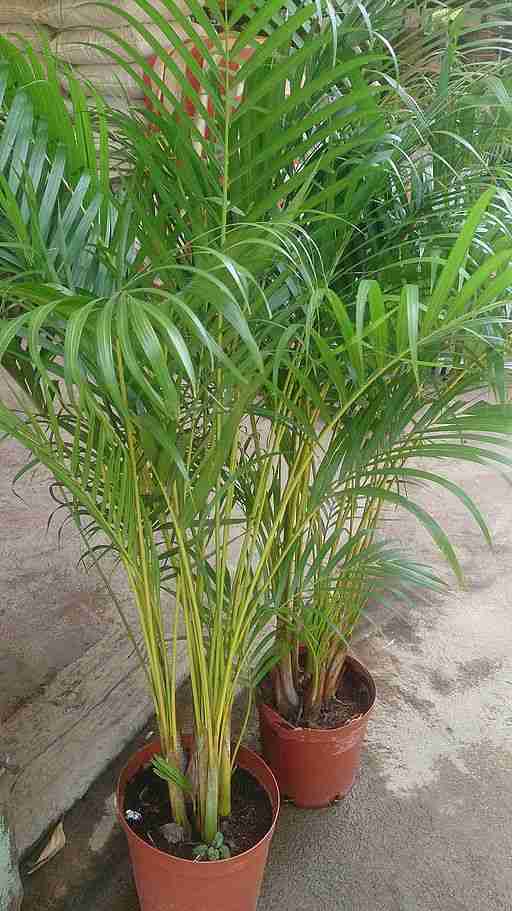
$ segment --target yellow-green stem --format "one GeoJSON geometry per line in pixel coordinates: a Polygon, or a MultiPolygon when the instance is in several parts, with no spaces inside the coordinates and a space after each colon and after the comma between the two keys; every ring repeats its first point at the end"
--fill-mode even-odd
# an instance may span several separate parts
{"type": "Polygon", "coordinates": [[[232,770],[231,763],[231,742],[230,738],[231,730],[231,718],[229,714],[222,740],[220,756],[219,783],[219,803],[218,808],[219,816],[224,817],[230,816],[231,811],[231,774],[232,770]]]}

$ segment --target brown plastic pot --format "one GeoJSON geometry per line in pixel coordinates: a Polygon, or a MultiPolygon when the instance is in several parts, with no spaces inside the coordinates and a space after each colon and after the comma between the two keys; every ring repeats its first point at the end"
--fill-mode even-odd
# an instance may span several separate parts
{"type": "Polygon", "coordinates": [[[160,749],[160,742],[156,738],[134,754],[121,773],[117,790],[117,810],[119,819],[127,837],[135,882],[140,904],[141,911],[229,911],[255,911],[265,868],[268,852],[280,806],[279,790],[274,776],[262,758],[250,750],[241,747],[238,756],[238,765],[253,776],[265,790],[271,802],[273,812],[272,825],[264,838],[248,851],[227,860],[196,862],[174,857],[153,847],[137,835],[129,826],[124,815],[124,798],[126,785],[142,766],[146,765],[160,749]]]}
{"type": "Polygon", "coordinates": [[[266,703],[259,704],[260,733],[264,757],[274,773],[282,795],[288,797],[297,807],[313,809],[327,806],[337,799],[346,796],[352,787],[359,769],[361,752],[369,717],[372,711],[376,696],[375,684],[368,670],[352,655],[346,658],[350,670],[362,679],[368,690],[369,706],[365,713],[335,729],[321,729],[294,727],[266,703]]]}

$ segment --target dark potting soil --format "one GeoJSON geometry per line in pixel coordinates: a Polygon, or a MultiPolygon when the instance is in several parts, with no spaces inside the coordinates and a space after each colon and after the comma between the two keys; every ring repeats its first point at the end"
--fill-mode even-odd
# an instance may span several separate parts
{"type": "Polygon", "coordinates": [[[311,725],[305,725],[313,728],[330,729],[342,726],[354,718],[363,714],[368,710],[370,703],[370,695],[366,681],[353,671],[350,667],[345,672],[335,697],[323,705],[319,717],[311,725]]]}
{"type": "MultiPolygon", "coordinates": [[[[193,848],[202,842],[198,835],[190,841],[169,841],[162,828],[173,822],[166,782],[156,775],[151,765],[147,765],[140,769],[127,785],[125,791],[124,811],[126,820],[135,833],[153,846],[171,855],[194,861],[193,848]]],[[[236,768],[232,777],[232,811],[230,817],[221,820],[220,829],[233,857],[253,847],[266,835],[272,824],[272,808],[268,795],[251,774],[240,768],[236,768]]]]}
{"type": "MultiPolygon", "coordinates": [[[[304,719],[302,706],[304,693],[309,681],[309,676],[305,674],[299,692],[301,699],[301,708],[296,716],[286,718],[293,726],[314,729],[333,729],[344,725],[354,718],[363,714],[370,708],[371,695],[365,678],[354,670],[348,665],[344,671],[335,697],[323,705],[319,715],[315,720],[310,722],[304,719]]],[[[272,692],[269,679],[262,685],[262,697],[267,704],[272,705],[272,692]]]]}

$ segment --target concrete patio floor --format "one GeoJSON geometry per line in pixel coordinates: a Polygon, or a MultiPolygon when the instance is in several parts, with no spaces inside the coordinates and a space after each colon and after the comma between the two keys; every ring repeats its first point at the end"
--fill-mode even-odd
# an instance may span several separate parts
{"type": "MultiPolygon", "coordinates": [[[[430,596],[388,609],[373,607],[367,625],[353,650],[372,670],[378,687],[378,703],[369,727],[368,740],[360,776],[351,794],[336,806],[317,812],[300,811],[288,804],[282,807],[258,911],[509,911],[512,907],[512,758],[512,490],[507,482],[484,468],[448,465],[445,473],[453,480],[464,481],[485,513],[494,534],[495,550],[490,553],[461,505],[447,494],[415,493],[416,501],[431,505],[456,546],[466,574],[466,590],[453,589],[446,597],[430,596]]],[[[114,821],[113,789],[120,766],[134,747],[132,743],[63,819],[68,844],[53,861],[25,881],[25,911],[137,911],[138,905],[131,879],[124,837],[114,821]]],[[[431,562],[439,572],[448,575],[428,537],[406,516],[393,516],[391,532],[419,560],[431,562]]]]}

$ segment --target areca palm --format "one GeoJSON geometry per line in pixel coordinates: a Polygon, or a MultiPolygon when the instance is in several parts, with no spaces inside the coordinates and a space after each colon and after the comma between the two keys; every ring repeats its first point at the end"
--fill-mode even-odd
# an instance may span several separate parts
{"type": "Polygon", "coordinates": [[[55,63],[49,55],[41,60],[28,48],[24,54],[0,38],[0,52],[3,58],[0,73],[0,122],[2,126],[0,145],[0,274],[14,280],[54,283],[73,291],[77,288],[100,294],[108,294],[123,273],[118,260],[115,274],[110,264],[123,255],[125,272],[134,250],[127,211],[122,199],[111,194],[110,171],[113,164],[104,105],[97,96],[97,110],[89,107],[79,82],[70,77],[71,103],[69,109],[65,104],[55,63]]]}
{"type": "MultiPolygon", "coordinates": [[[[263,631],[275,612],[286,635],[293,629],[306,633],[307,592],[334,594],[334,618],[348,581],[396,576],[436,583],[380,548],[358,519],[361,503],[368,503],[372,523],[405,476],[400,426],[390,442],[385,407],[388,398],[413,416],[430,370],[450,356],[457,372],[461,355],[472,358],[466,389],[480,377],[479,358],[492,349],[494,376],[499,379],[506,324],[502,309],[507,251],[469,278],[478,230],[490,231],[479,206],[442,270],[443,251],[435,255],[414,259],[419,289],[400,291],[405,266],[391,244],[382,286],[357,285],[366,251],[323,229],[331,222],[363,224],[372,208],[384,208],[393,196],[396,163],[376,168],[400,93],[383,74],[393,65],[380,46],[361,49],[343,9],[318,21],[317,4],[308,3],[283,14],[279,2],[212,9],[223,34],[195,0],[189,4],[195,23],[169,0],[163,3],[190,40],[143,0],[137,2],[161,29],[160,42],[130,16],[123,17],[142,33],[175,82],[164,81],[147,61],[133,53],[132,76],[149,80],[147,109],[107,120],[100,98],[92,116],[77,86],[72,116],[53,117],[44,97],[57,98],[60,77],[49,59],[46,73],[33,58],[27,70],[14,49],[4,48],[9,64],[2,145],[4,158],[1,360],[28,393],[15,412],[1,406],[0,425],[50,469],[95,561],[109,547],[122,559],[139,608],[144,644],[143,660],[154,696],[174,814],[185,829],[191,821],[186,795],[191,792],[201,838],[210,843],[229,805],[231,708],[237,686],[256,666],[262,675],[275,659],[274,639],[263,631]],[[185,767],[175,703],[176,624],[169,643],[161,601],[162,587],[173,589],[187,635],[193,692],[196,746],[190,768],[185,767]],[[106,130],[127,160],[120,191],[112,192],[106,130]],[[355,256],[347,300],[342,300],[343,259],[355,256]],[[348,515],[352,524],[348,549],[338,539],[348,515]],[[261,444],[258,421],[267,421],[268,447],[261,444]],[[244,537],[238,556],[230,552],[233,537],[244,537]]],[[[482,445],[490,442],[498,411],[475,416],[482,445]]],[[[471,194],[465,194],[451,223],[450,236],[460,228],[471,194]]],[[[454,434],[449,401],[434,426],[454,434]]],[[[452,550],[430,517],[423,517],[454,564],[452,550]]],[[[399,126],[407,136],[417,128],[404,116],[399,126]]],[[[410,179],[397,173],[405,193],[410,179]]]]}
{"type": "MultiPolygon", "coordinates": [[[[319,288],[309,318],[298,316],[301,307],[311,308],[310,298],[298,299],[290,332],[296,341],[292,349],[281,349],[279,379],[294,407],[280,417],[289,424],[285,436],[270,435],[269,447],[277,456],[259,546],[270,547],[276,564],[270,570],[278,620],[276,649],[281,661],[273,672],[273,699],[284,717],[314,723],[322,706],[336,693],[348,645],[370,597],[418,584],[437,587],[440,583],[408,558],[379,543],[377,536],[382,513],[388,506],[405,508],[426,528],[460,580],[461,572],[455,551],[437,520],[413,499],[416,484],[440,485],[462,501],[488,541],[489,533],[483,516],[466,492],[443,476],[443,461],[452,459],[510,467],[511,410],[507,397],[510,346],[509,303],[512,291],[511,246],[486,259],[482,265],[472,269],[469,255],[478,231],[485,228],[485,212],[492,200],[492,191],[477,202],[442,268],[431,260],[432,282],[405,286],[400,293],[386,292],[377,281],[360,283],[356,301],[344,300],[331,289],[319,288]],[[271,539],[267,531],[284,508],[278,536],[271,539]],[[299,661],[299,645],[306,646],[306,668],[299,661]],[[498,399],[493,405],[486,396],[490,385],[498,399]]],[[[251,489],[243,491],[244,504],[251,503],[251,489]]]]}
{"type": "MultiPolygon", "coordinates": [[[[357,281],[385,276],[386,286],[399,288],[403,280],[415,281],[424,251],[428,249],[447,255],[471,206],[486,188],[498,185],[503,191],[493,202],[495,225],[489,221],[485,236],[481,234],[481,257],[506,239],[510,232],[510,118],[508,80],[509,66],[476,72],[459,64],[449,48],[444,50],[443,62],[440,72],[426,78],[427,94],[416,98],[398,89],[379,110],[384,130],[366,154],[335,160],[328,177],[318,177],[309,200],[316,210],[314,233],[338,290],[353,294],[357,281]],[[351,178],[350,192],[346,192],[348,174],[351,178]]],[[[479,256],[475,245],[471,255],[479,256]]],[[[322,157],[322,148],[315,152],[322,157]]]]}
{"type": "MultiPolygon", "coordinates": [[[[262,456],[256,511],[239,519],[236,512],[236,486],[245,471],[255,471],[254,457],[244,464],[240,422],[270,380],[272,357],[284,327],[273,319],[265,291],[284,270],[298,283],[309,283],[310,263],[301,261],[302,239],[279,209],[286,170],[281,161],[270,177],[263,215],[273,217],[271,226],[236,217],[231,189],[243,170],[242,147],[247,152],[261,132],[249,104],[233,112],[231,67],[222,88],[211,82],[217,121],[209,120],[210,136],[200,136],[193,122],[159,110],[156,133],[136,118],[118,123],[119,139],[133,157],[124,195],[116,197],[104,181],[106,161],[84,154],[76,170],[77,127],[86,123],[89,139],[94,140],[92,119],[76,107],[60,137],[54,120],[46,142],[39,144],[38,116],[45,124],[44,85],[58,93],[58,76],[49,62],[46,74],[34,59],[26,70],[13,48],[5,47],[15,88],[7,100],[3,139],[10,195],[3,206],[5,241],[11,252],[3,271],[4,316],[0,336],[1,361],[24,386],[15,412],[2,405],[0,421],[4,430],[22,442],[54,475],[61,500],[77,522],[93,560],[109,549],[122,561],[138,605],[144,641],[144,660],[155,702],[175,819],[188,829],[190,821],[184,794],[192,792],[195,824],[205,842],[212,842],[220,816],[229,813],[231,768],[230,715],[236,687],[248,669],[250,657],[262,647],[257,636],[272,612],[264,556],[254,565],[251,543],[256,540],[268,475],[262,456]],[[186,778],[174,701],[176,624],[183,613],[191,664],[196,740],[193,763],[186,778]],[[169,649],[160,598],[161,585],[174,587],[177,617],[169,649]],[[247,536],[234,566],[228,566],[229,541],[241,522],[247,536]],[[41,255],[30,272],[31,235],[42,234],[41,255]],[[87,262],[76,271],[77,235],[87,262]],[[35,159],[43,162],[34,187],[35,159]],[[17,133],[19,109],[28,113],[17,133]],[[216,144],[220,134],[225,140],[220,156],[216,144]],[[108,234],[102,233],[102,217],[106,212],[108,234]],[[29,151],[29,169],[24,169],[24,152],[29,151]],[[30,91],[36,74],[37,92],[30,91]]],[[[304,98],[324,93],[329,80],[360,72],[365,60],[354,59],[332,66],[333,35],[316,33],[296,53],[298,58],[292,96],[285,96],[290,38],[297,28],[314,20],[314,5],[277,25],[262,57],[245,59],[236,78],[250,86],[258,71],[267,72],[259,93],[279,84],[280,105],[301,109],[304,98]],[[309,85],[308,59],[323,61],[319,84],[309,85]]],[[[364,84],[344,102],[355,122],[365,117],[360,102],[372,94],[364,84]]],[[[260,30],[262,14],[253,14],[231,55],[242,51],[260,30]]],[[[294,129],[287,157],[300,153],[304,141],[294,129]]],[[[99,102],[100,145],[105,122],[99,102]]],[[[252,180],[254,152],[246,159],[252,180]]]]}

